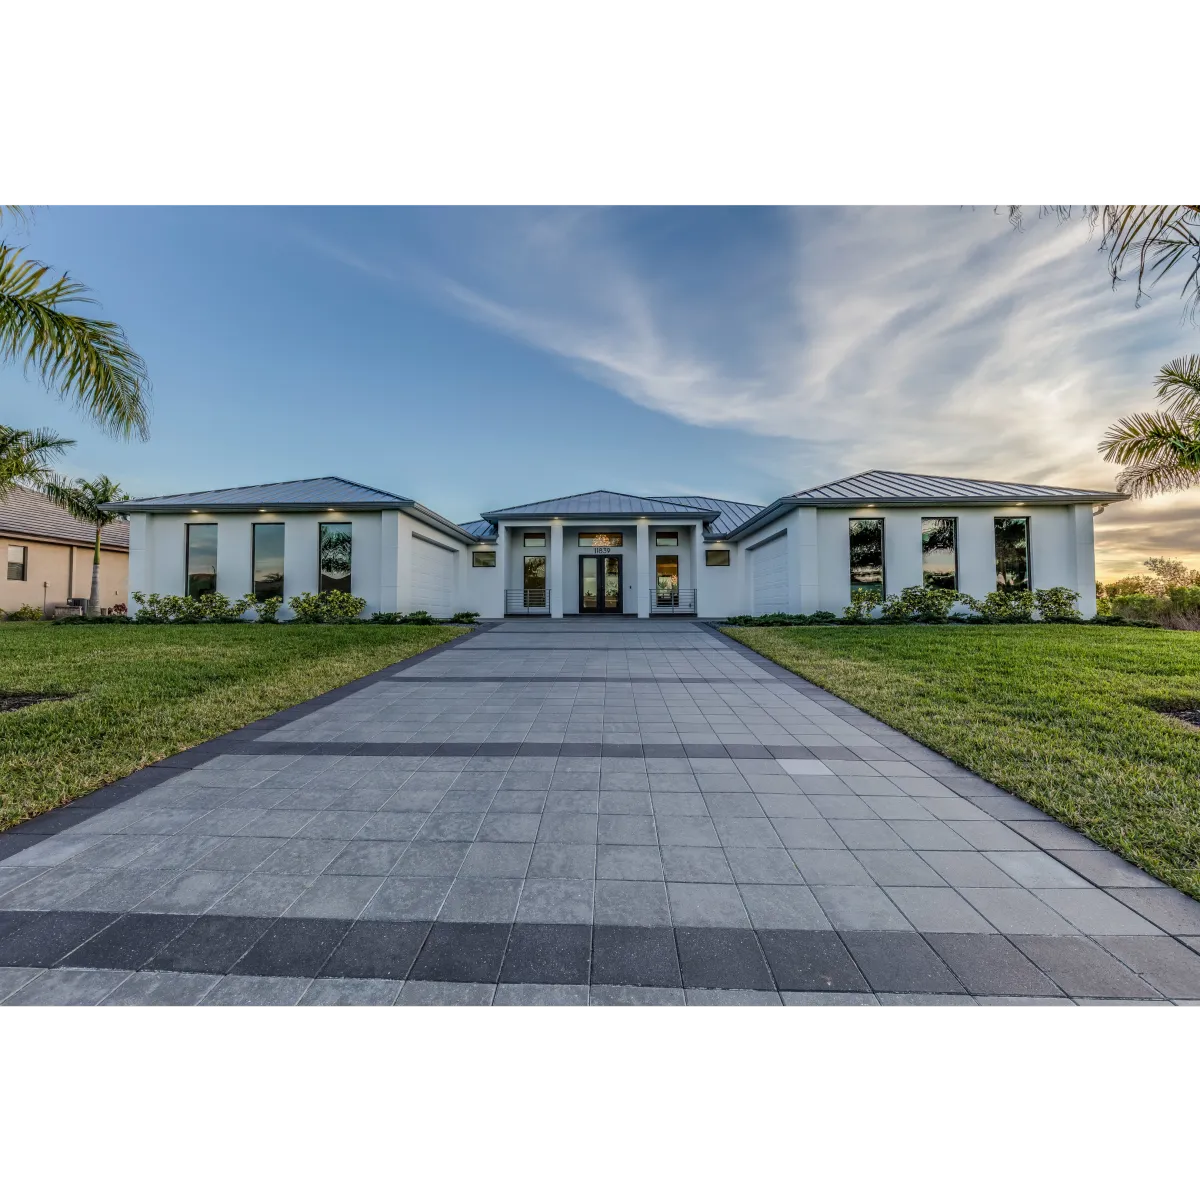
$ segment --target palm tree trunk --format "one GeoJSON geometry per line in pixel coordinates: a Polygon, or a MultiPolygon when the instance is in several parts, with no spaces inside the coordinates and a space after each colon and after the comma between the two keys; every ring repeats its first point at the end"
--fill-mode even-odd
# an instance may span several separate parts
{"type": "Polygon", "coordinates": [[[101,536],[101,527],[97,525],[96,530],[95,546],[92,573],[91,588],[87,611],[89,616],[95,617],[99,615],[100,606],[99,587],[100,554],[101,536]]]}

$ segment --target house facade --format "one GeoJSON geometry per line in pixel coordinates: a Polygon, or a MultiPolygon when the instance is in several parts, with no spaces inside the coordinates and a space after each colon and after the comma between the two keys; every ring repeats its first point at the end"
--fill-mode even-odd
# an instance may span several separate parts
{"type": "MultiPolygon", "coordinates": [[[[52,616],[57,606],[66,606],[70,600],[84,604],[90,594],[95,535],[93,528],[75,519],[40,493],[17,485],[0,498],[0,562],[4,563],[0,581],[0,614],[30,606],[52,616]]],[[[120,520],[105,527],[101,534],[100,603],[103,611],[128,601],[129,526],[120,520]]]]}
{"type": "Polygon", "coordinates": [[[739,613],[842,611],[857,587],[888,596],[910,586],[947,586],[980,598],[993,590],[1065,586],[1079,593],[1083,616],[1095,614],[1093,516],[1099,507],[1128,498],[1122,493],[873,471],[781,497],[767,506],[699,496],[645,496],[600,490],[492,510],[465,524],[454,523],[412,499],[333,477],[140,499],[110,506],[129,517],[131,592],[279,596],[338,589],[366,598],[367,612],[424,610],[439,617],[470,610],[484,617],[604,615],[644,618],[673,615],[721,618],[739,613]]]}

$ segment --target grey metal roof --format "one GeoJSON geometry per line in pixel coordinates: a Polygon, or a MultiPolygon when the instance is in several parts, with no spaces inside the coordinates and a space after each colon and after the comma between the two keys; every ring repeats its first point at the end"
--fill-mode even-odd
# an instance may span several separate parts
{"type": "Polygon", "coordinates": [[[722,538],[738,526],[763,510],[764,506],[709,497],[693,496],[681,496],[667,497],[659,496],[650,498],[672,504],[678,504],[717,510],[721,515],[706,525],[705,534],[710,540],[722,538]]]}
{"type": "Polygon", "coordinates": [[[265,507],[278,510],[326,508],[375,510],[412,507],[414,500],[337,477],[317,477],[308,479],[143,498],[112,504],[113,509],[124,512],[154,512],[238,510],[265,507]]]}
{"type": "MultiPolygon", "coordinates": [[[[31,538],[65,544],[94,546],[95,528],[77,520],[40,493],[21,486],[15,486],[0,499],[0,534],[31,538]]],[[[124,552],[129,550],[129,527],[127,522],[117,521],[103,528],[101,536],[101,548],[124,552]]]]}
{"type": "Polygon", "coordinates": [[[720,514],[718,510],[689,504],[677,503],[605,490],[598,490],[490,511],[481,514],[484,519],[491,521],[536,516],[571,516],[606,517],[684,515],[715,520],[720,514]]]}
{"type": "Polygon", "coordinates": [[[481,520],[461,523],[460,527],[469,535],[476,540],[484,541],[495,539],[497,534],[496,526],[488,521],[481,520]]]}
{"type": "Polygon", "coordinates": [[[816,504],[844,504],[889,502],[902,504],[941,500],[963,503],[1000,503],[1012,501],[1054,503],[1068,503],[1074,501],[1113,502],[1129,498],[1123,493],[951,477],[930,476],[886,471],[869,471],[794,493],[785,498],[816,504]]]}

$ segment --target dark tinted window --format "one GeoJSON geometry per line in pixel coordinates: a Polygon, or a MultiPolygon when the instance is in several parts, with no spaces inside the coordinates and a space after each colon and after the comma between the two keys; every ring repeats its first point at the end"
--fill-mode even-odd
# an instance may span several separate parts
{"type": "Polygon", "coordinates": [[[12,581],[27,581],[27,568],[28,552],[27,547],[22,546],[10,545],[7,552],[7,580],[12,581]]]}
{"type": "Polygon", "coordinates": [[[352,523],[321,523],[319,537],[319,592],[335,591],[351,592],[352,523]]]}
{"type": "Polygon", "coordinates": [[[205,524],[188,524],[186,528],[186,584],[188,597],[197,597],[216,591],[217,563],[217,523],[205,524]]]}
{"type": "Polygon", "coordinates": [[[924,518],[922,522],[922,544],[923,582],[926,587],[953,590],[957,588],[957,573],[956,538],[957,522],[955,518],[924,518]]]}
{"type": "Polygon", "coordinates": [[[1030,584],[1028,517],[998,517],[994,519],[997,587],[1001,591],[1029,590],[1030,584]]]}
{"type": "Polygon", "coordinates": [[[545,548],[547,544],[546,539],[546,533],[544,532],[528,532],[524,534],[523,545],[527,548],[545,548]]]}
{"type": "Polygon", "coordinates": [[[525,556],[524,560],[523,581],[523,588],[538,590],[544,589],[546,585],[546,556],[525,556]]]}
{"type": "Polygon", "coordinates": [[[284,596],[284,534],[285,526],[281,523],[254,523],[253,528],[253,594],[257,600],[284,596]]]}
{"type": "Polygon", "coordinates": [[[677,547],[679,544],[679,536],[678,532],[656,532],[656,546],[661,547],[677,547]]]}
{"type": "Polygon", "coordinates": [[[472,567],[490,567],[494,568],[496,565],[496,551],[474,551],[472,554],[472,567]]]}
{"type": "Polygon", "coordinates": [[[706,566],[713,567],[726,567],[730,566],[730,551],[727,549],[711,549],[706,551],[706,566]]]}
{"type": "Polygon", "coordinates": [[[868,589],[876,592],[882,597],[884,593],[884,519],[851,519],[849,523],[850,535],[850,586],[852,591],[856,589],[868,589]]]}

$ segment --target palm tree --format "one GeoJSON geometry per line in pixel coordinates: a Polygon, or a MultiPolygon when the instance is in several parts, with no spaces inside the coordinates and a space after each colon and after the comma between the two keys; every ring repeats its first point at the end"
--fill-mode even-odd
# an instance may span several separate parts
{"type": "Polygon", "coordinates": [[[74,442],[60,438],[49,429],[19,430],[0,424],[0,500],[15,484],[22,483],[35,488],[51,476],[50,463],[74,442]]]}
{"type": "Polygon", "coordinates": [[[100,506],[129,498],[122,487],[103,474],[91,481],[81,478],[72,480],[60,475],[52,475],[41,483],[39,489],[50,499],[80,521],[93,526],[95,530],[95,543],[91,587],[87,610],[89,616],[99,615],[99,576],[102,529],[120,518],[118,514],[108,511],[100,506]]]}
{"type": "MultiPolygon", "coordinates": [[[[86,317],[63,306],[93,302],[86,287],[63,276],[47,279],[49,267],[24,255],[24,250],[0,242],[0,361],[21,362],[27,372],[32,368],[49,390],[72,402],[109,433],[124,437],[148,437],[149,414],[147,404],[149,388],[144,361],[132,350],[121,327],[113,322],[86,317]]],[[[16,206],[0,206],[0,212],[21,220],[27,219],[27,212],[16,206]]]]}
{"type": "Polygon", "coordinates": [[[1117,487],[1139,497],[1186,489],[1200,482],[1200,354],[1173,360],[1161,369],[1156,379],[1159,408],[1157,412],[1142,412],[1121,419],[1111,426],[1098,447],[1107,461],[1123,464],[1124,469],[1117,478],[1117,487]]]}

